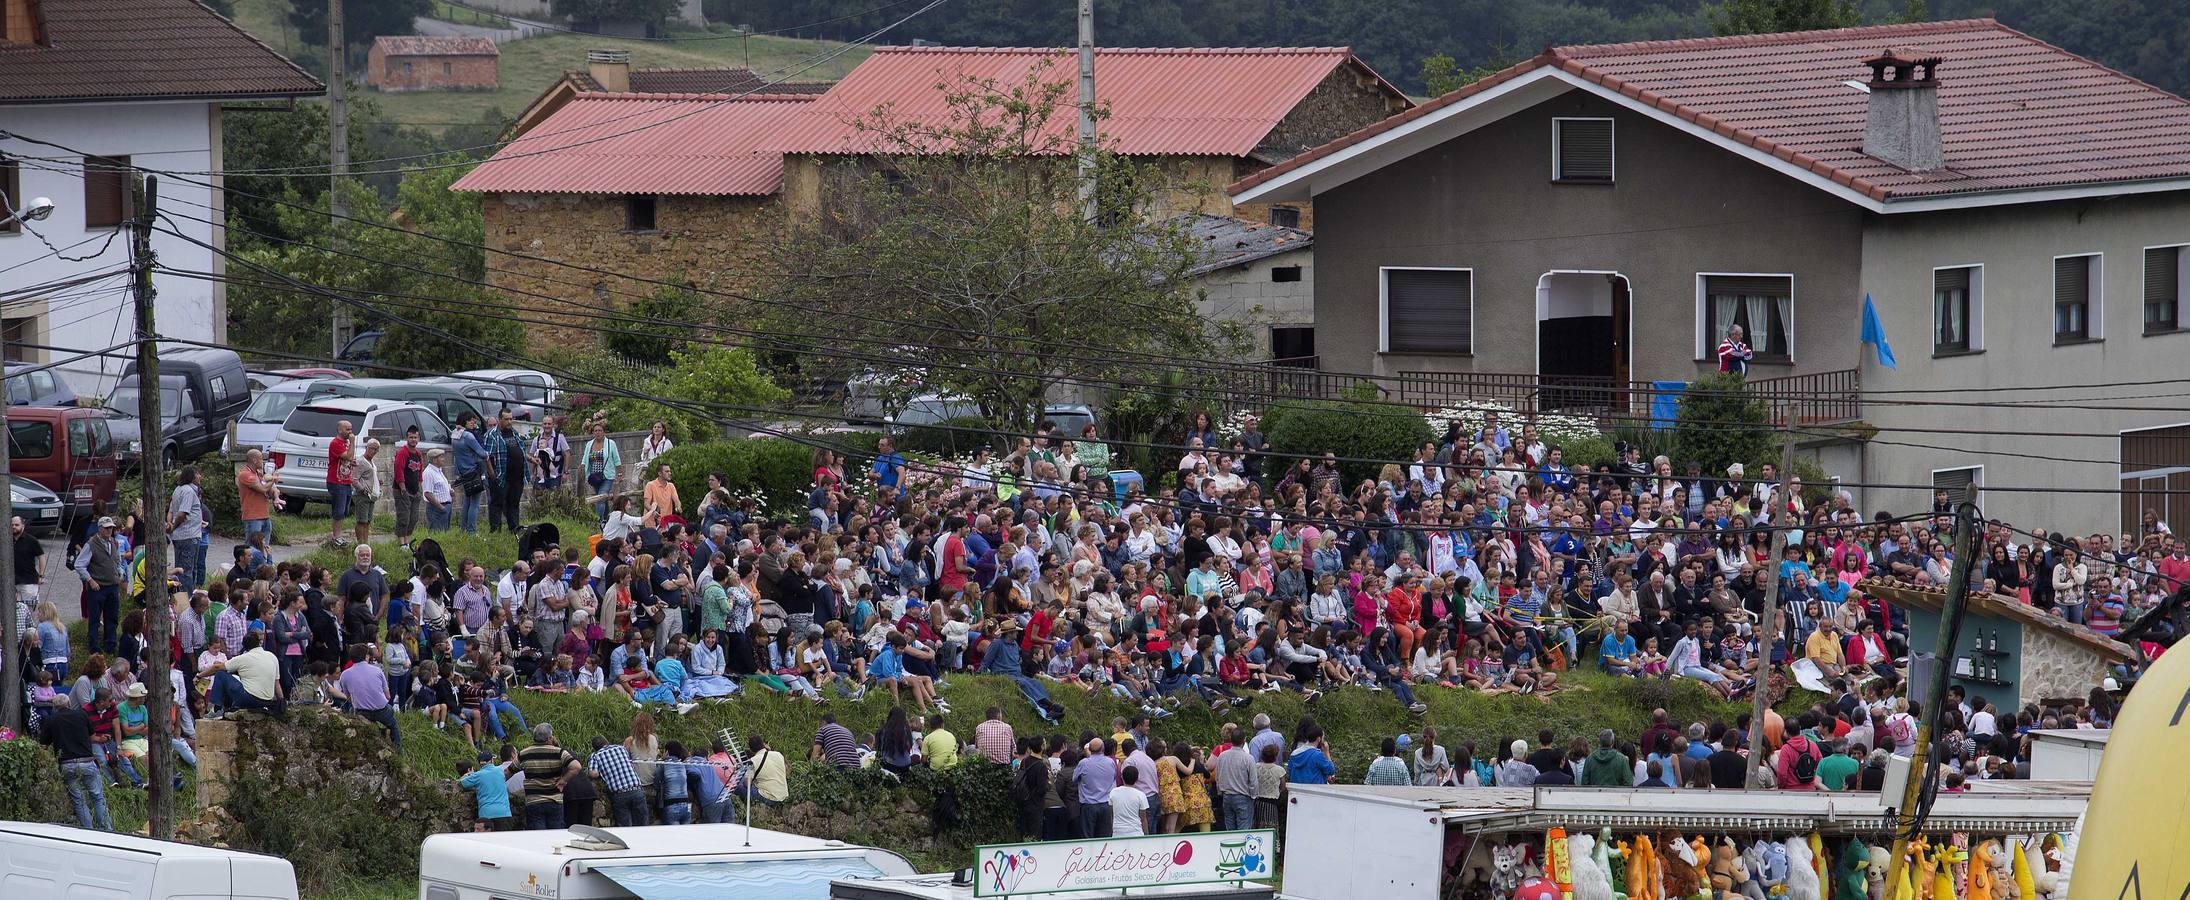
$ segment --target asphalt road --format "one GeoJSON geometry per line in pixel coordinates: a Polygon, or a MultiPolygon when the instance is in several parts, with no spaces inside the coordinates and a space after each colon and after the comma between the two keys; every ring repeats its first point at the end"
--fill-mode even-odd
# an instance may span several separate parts
{"type": "MultiPolygon", "coordinates": [[[[79,599],[81,583],[64,557],[66,546],[66,536],[56,535],[40,540],[46,552],[44,559],[44,576],[41,586],[41,599],[53,601],[65,622],[73,622],[81,619],[79,599]]],[[[207,567],[209,571],[226,571],[233,561],[234,548],[242,541],[215,535],[207,551],[207,567]]],[[[317,548],[314,544],[280,544],[270,548],[277,562],[305,556],[317,548]]]]}

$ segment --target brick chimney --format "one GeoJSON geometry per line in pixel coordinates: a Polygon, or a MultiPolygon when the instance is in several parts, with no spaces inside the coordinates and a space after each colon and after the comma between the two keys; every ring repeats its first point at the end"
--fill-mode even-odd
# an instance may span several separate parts
{"type": "Polygon", "coordinates": [[[626,92],[630,91],[629,64],[630,55],[628,50],[614,49],[597,49],[587,51],[588,74],[606,92],[626,92]]]}
{"type": "Polygon", "coordinates": [[[1921,172],[1938,169],[1944,164],[1943,145],[1937,102],[1937,70],[1940,57],[1914,58],[1891,48],[1880,55],[1864,62],[1874,73],[1868,83],[1868,106],[1863,148],[1865,154],[1910,171],[1921,172]]]}

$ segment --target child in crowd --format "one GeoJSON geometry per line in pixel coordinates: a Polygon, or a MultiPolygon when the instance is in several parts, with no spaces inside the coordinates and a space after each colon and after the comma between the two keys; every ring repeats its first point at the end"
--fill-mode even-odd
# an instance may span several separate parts
{"type": "Polygon", "coordinates": [[[1640,653],[1641,671],[1643,675],[1663,678],[1670,674],[1667,657],[1659,651],[1658,637],[1653,636],[1645,638],[1640,653]]]}

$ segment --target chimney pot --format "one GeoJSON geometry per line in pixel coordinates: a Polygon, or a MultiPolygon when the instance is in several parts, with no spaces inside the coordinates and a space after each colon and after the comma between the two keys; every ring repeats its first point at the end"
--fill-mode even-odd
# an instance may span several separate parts
{"type": "Polygon", "coordinates": [[[629,71],[630,51],[619,49],[594,49],[587,52],[588,75],[606,92],[626,92],[630,90],[629,71]]]}
{"type": "Polygon", "coordinates": [[[1937,69],[1943,59],[1936,56],[1918,58],[1899,50],[1889,49],[1863,63],[1873,71],[1868,83],[1866,127],[1863,144],[1863,153],[1909,171],[1924,172],[1944,166],[1942,135],[1937,106],[1937,69]]]}

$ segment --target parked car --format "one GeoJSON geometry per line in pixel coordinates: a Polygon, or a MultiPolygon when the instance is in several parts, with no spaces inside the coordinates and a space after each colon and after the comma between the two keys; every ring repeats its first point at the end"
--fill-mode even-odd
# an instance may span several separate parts
{"type": "Polygon", "coordinates": [[[269,450],[290,413],[304,402],[313,379],[283,381],[259,391],[243,414],[227,431],[223,441],[223,455],[239,458],[250,449],[269,450]]]}
{"type": "Polygon", "coordinates": [[[101,410],[88,407],[14,407],[7,410],[11,472],[34,481],[67,500],[66,518],[89,514],[96,500],[112,500],[117,488],[117,460],[107,418],[101,410]]]}
{"type": "Polygon", "coordinates": [[[307,402],[293,410],[282,426],[269,454],[280,490],[293,504],[307,500],[325,502],[328,447],[338,432],[340,420],[351,421],[355,440],[379,439],[385,453],[391,460],[394,446],[412,424],[421,428],[421,448],[449,450],[451,433],[436,411],[415,402],[364,397],[330,397],[307,402]]]}
{"type": "Polygon", "coordinates": [[[1053,423],[1057,433],[1069,439],[1079,438],[1085,425],[1096,423],[1096,417],[1092,409],[1084,404],[1049,404],[1044,407],[1041,419],[1053,423]]]}
{"type": "MultiPolygon", "coordinates": [[[[247,377],[240,357],[231,350],[170,345],[159,348],[163,427],[157,445],[173,460],[193,459],[219,447],[229,424],[240,418],[250,401],[247,377]]],[[[153,445],[136,422],[138,393],[135,360],[130,360],[123,368],[121,379],[105,403],[122,461],[130,464],[153,445]]]]}
{"type": "Polygon", "coordinates": [[[448,386],[456,390],[477,408],[484,422],[495,422],[505,409],[511,412],[517,432],[529,439],[537,433],[540,427],[538,422],[539,408],[519,402],[508,385],[442,376],[417,380],[448,386]]]}
{"type": "Polygon", "coordinates": [[[355,334],[341,349],[337,354],[337,359],[345,363],[369,365],[375,362],[375,353],[378,343],[385,334],[383,330],[370,330],[355,334]]]}
{"type": "Polygon", "coordinates": [[[531,407],[534,411],[530,421],[542,422],[546,415],[561,409],[562,392],[556,378],[544,372],[527,369],[486,369],[457,372],[455,377],[476,381],[483,379],[503,385],[509,389],[514,400],[519,404],[518,417],[523,418],[524,407],[531,407]]]}
{"type": "Polygon", "coordinates": [[[37,482],[19,475],[9,476],[13,514],[23,518],[27,530],[40,535],[58,532],[64,523],[65,503],[56,492],[37,482]]]}
{"type": "Polygon", "coordinates": [[[33,406],[48,407],[75,406],[78,402],[78,396],[64,379],[51,369],[41,368],[32,363],[6,365],[5,375],[7,402],[9,406],[33,406]]]}
{"type": "Polygon", "coordinates": [[[443,424],[453,428],[464,411],[479,414],[479,407],[452,386],[421,381],[373,378],[319,379],[308,384],[305,401],[313,402],[326,397],[354,397],[414,402],[436,412],[443,424]]]}
{"type": "Polygon", "coordinates": [[[247,373],[247,378],[254,393],[275,385],[293,381],[321,378],[350,378],[352,373],[342,369],[323,367],[307,367],[277,370],[252,370],[247,373]]]}

